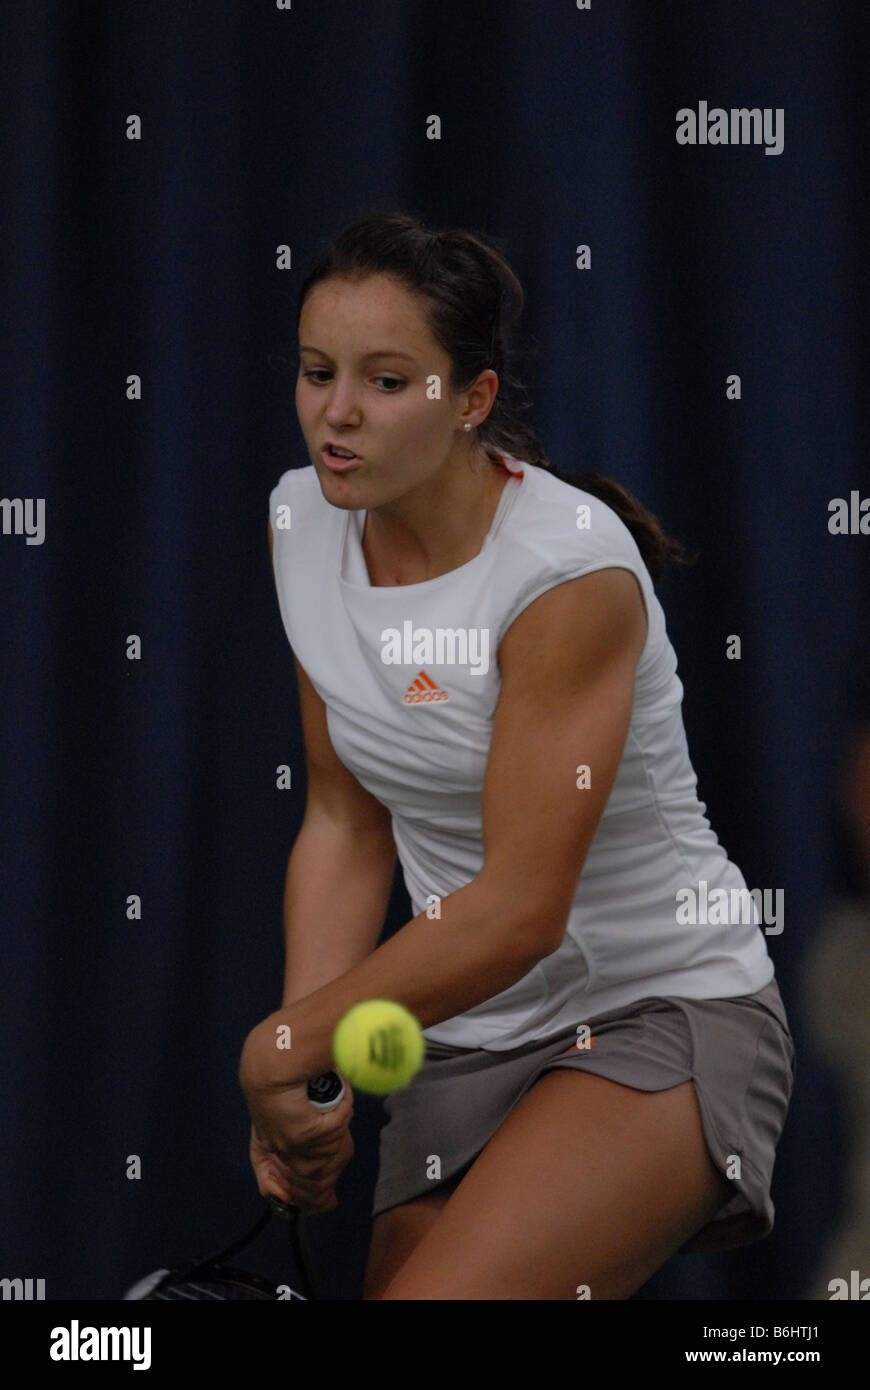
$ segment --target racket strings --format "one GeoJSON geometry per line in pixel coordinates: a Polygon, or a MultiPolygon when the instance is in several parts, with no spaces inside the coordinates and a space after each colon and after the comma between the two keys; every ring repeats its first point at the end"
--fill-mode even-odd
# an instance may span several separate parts
{"type": "MultiPolygon", "coordinates": [[[[218,1268],[200,1271],[198,1277],[179,1277],[167,1276],[147,1297],[147,1301],[223,1301],[249,1299],[272,1301],[285,1301],[279,1299],[275,1287],[260,1276],[250,1272],[218,1268]]],[[[304,1295],[289,1288],[287,1298],[296,1300],[307,1301],[304,1295]]]]}

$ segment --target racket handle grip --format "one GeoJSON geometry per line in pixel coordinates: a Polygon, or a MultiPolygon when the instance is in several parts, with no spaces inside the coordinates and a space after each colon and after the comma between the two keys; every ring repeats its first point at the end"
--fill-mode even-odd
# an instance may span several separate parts
{"type": "Polygon", "coordinates": [[[344,1096],[346,1089],[344,1081],[336,1071],[331,1070],[318,1077],[310,1079],[307,1084],[308,1098],[313,1105],[320,1110],[327,1111],[336,1107],[344,1096]]]}

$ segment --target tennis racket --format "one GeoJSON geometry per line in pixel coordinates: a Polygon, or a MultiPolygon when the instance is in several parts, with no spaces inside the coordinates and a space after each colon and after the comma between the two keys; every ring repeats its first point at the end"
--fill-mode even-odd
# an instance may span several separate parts
{"type": "MultiPolygon", "coordinates": [[[[270,1195],[266,1199],[266,1208],[251,1228],[214,1253],[193,1259],[167,1269],[159,1269],[140,1280],[123,1295],[123,1301],[191,1300],[196,1301],[265,1300],[315,1300],[321,1297],[314,1273],[304,1214],[298,1207],[270,1195]],[[289,1221],[292,1248],[304,1291],[297,1291],[286,1284],[276,1285],[260,1275],[225,1263],[253,1242],[274,1216],[289,1221]]],[[[331,1071],[308,1081],[308,1099],[320,1110],[329,1110],[337,1107],[345,1092],[344,1082],[337,1072],[331,1071]]]]}

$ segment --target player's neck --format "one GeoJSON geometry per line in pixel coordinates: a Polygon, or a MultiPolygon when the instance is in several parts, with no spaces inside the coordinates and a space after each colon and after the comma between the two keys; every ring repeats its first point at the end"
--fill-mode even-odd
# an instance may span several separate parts
{"type": "Polygon", "coordinates": [[[431,580],[460,567],[478,555],[491,526],[504,488],[510,480],[510,472],[490,458],[481,472],[468,470],[458,475],[455,489],[441,491],[437,500],[421,495],[402,499],[401,506],[367,511],[365,519],[362,548],[371,584],[375,587],[412,584],[431,580]]]}

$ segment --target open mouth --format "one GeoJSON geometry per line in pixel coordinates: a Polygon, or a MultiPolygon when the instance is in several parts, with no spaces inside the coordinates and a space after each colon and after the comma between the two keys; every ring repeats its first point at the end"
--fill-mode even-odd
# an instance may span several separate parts
{"type": "Polygon", "coordinates": [[[321,456],[326,467],[333,472],[344,472],[356,467],[363,461],[360,457],[348,451],[343,451],[331,445],[325,445],[321,451],[321,456]]]}

